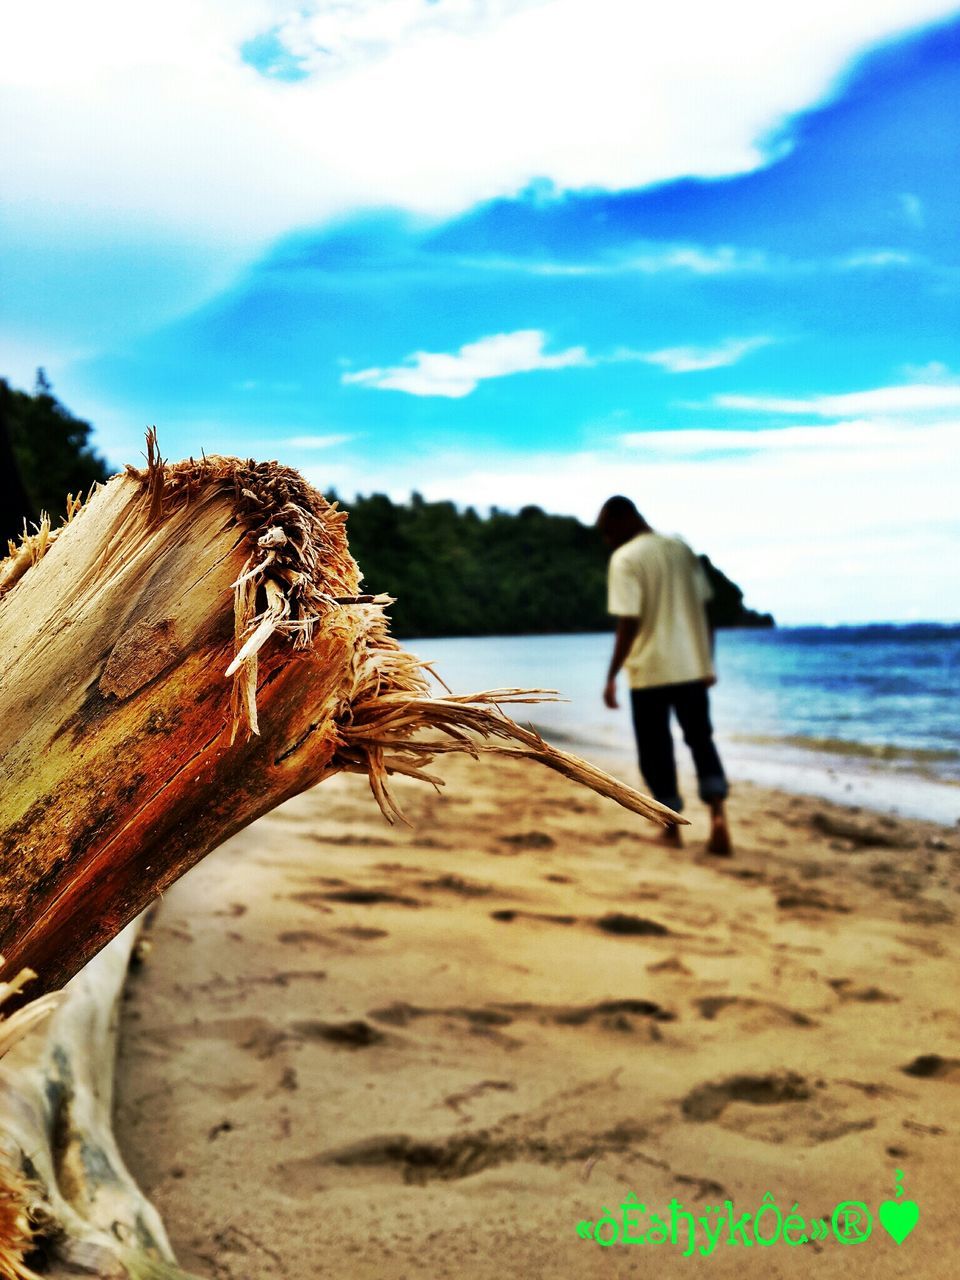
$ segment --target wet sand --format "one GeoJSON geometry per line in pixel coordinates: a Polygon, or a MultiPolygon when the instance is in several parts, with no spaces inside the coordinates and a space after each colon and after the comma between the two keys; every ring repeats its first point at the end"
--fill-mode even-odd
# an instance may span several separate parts
{"type": "MultiPolygon", "coordinates": [[[[182,1267],[219,1280],[584,1277],[762,1276],[954,1277],[960,1270],[955,1204],[960,1163],[960,990],[954,922],[960,896],[960,832],[739,784],[730,806],[737,857],[723,861],[703,854],[706,819],[695,803],[682,852],[658,844],[656,828],[540,769],[505,761],[445,763],[443,793],[401,780],[396,789],[413,829],[387,827],[360,777],[337,778],[287,804],[214,853],[167,893],[149,931],[151,949],[126,991],[115,1129],[131,1170],[161,1212],[182,1267]],[[716,1225],[707,1208],[755,1213],[768,1190],[782,1210],[829,1223],[837,1202],[893,1199],[896,1168],[921,1220],[901,1246],[877,1222],[863,1243],[729,1244],[725,1229],[710,1256],[684,1257],[688,1227],[679,1219],[679,1243],[602,1246],[576,1232],[608,1210],[619,1224],[628,1192],[669,1221],[671,1199],[716,1225]]],[[[647,1213],[630,1219],[632,1235],[657,1227],[647,1213]]]]}

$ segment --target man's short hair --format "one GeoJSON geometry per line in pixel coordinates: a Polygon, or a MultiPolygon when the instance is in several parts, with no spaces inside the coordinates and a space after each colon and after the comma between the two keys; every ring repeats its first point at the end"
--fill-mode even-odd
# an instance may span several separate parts
{"type": "Polygon", "coordinates": [[[616,495],[609,498],[603,505],[597,518],[596,524],[599,529],[611,524],[619,524],[629,521],[647,525],[645,521],[632,500],[622,495],[616,495]]]}

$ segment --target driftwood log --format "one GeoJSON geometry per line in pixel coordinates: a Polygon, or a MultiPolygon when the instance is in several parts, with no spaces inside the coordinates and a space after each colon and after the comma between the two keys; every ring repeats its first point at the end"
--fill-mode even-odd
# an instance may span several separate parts
{"type": "Polygon", "coordinates": [[[121,997],[130,959],[141,925],[140,918],[126,927],[58,994],[25,1006],[0,1030],[36,1009],[49,1013],[16,1042],[0,1063],[0,1277],[22,1280],[33,1272],[4,1258],[3,1197],[11,1211],[20,1201],[19,1233],[15,1219],[5,1225],[22,1254],[31,1251],[46,1280],[86,1275],[108,1280],[191,1280],[177,1266],[160,1218],[127,1171],[112,1131],[113,1082],[121,997]]]}
{"type": "MultiPolygon", "coordinates": [[[[389,636],[383,598],[360,594],[360,571],[348,550],[344,515],[287,467],[214,457],[167,466],[149,436],[147,466],[115,477],[83,503],[69,503],[67,523],[54,532],[45,520],[0,566],[0,947],[10,973],[32,970],[31,996],[60,989],[99,953],[98,967],[84,971],[47,1028],[31,1031],[14,1060],[31,1080],[52,1080],[50,1063],[69,1061],[74,1078],[94,1088],[92,1053],[102,1074],[113,1049],[107,1029],[125,966],[120,942],[102,951],[159,893],[225,839],[284,800],[342,770],[364,772],[387,819],[401,816],[389,792],[389,775],[404,774],[440,785],[428,771],[431,759],[446,751],[495,751],[533,759],[659,823],[677,822],[677,815],[506,718],[498,704],[540,699],[544,691],[501,690],[462,697],[432,697],[424,667],[389,636]]],[[[74,1218],[77,1195],[110,1217],[112,1200],[81,1181],[100,1165],[73,1161],[73,1200],[57,1182],[67,1158],[63,1128],[45,1116],[33,1125],[50,1146],[43,1160],[19,1140],[5,1147],[11,1179],[30,1172],[40,1185],[19,1203],[36,1202],[68,1243],[84,1239],[74,1218]]],[[[16,1089],[7,1072],[0,1110],[0,1135],[9,1130],[16,1089]]],[[[153,1224],[145,1258],[165,1259],[162,1226],[153,1224]]],[[[130,1196],[111,1221],[129,1227],[140,1208],[130,1196]]],[[[104,1120],[92,1101],[71,1114],[104,1120]]],[[[7,1009],[24,1003],[20,990],[8,990],[7,1009]]],[[[129,1260],[117,1263],[116,1275],[136,1275],[129,1260]]]]}

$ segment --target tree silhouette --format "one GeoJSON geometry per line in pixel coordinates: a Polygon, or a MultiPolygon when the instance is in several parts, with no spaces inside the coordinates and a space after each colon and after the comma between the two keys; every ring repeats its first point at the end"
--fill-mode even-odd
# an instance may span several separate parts
{"type": "Polygon", "coordinates": [[[12,415],[12,394],[6,382],[0,379],[0,555],[5,554],[7,542],[13,539],[23,530],[24,522],[36,520],[36,512],[26,491],[14,451],[10,431],[12,415]]]}
{"type": "MultiPolygon", "coordinates": [[[[88,446],[91,424],[76,417],[57,400],[42,367],[38,372],[33,395],[13,389],[0,379],[0,396],[6,437],[20,480],[20,487],[5,478],[3,496],[3,525],[7,531],[21,531],[24,519],[35,520],[40,511],[47,511],[55,521],[64,513],[67,493],[85,495],[95,482],[105,480],[109,473],[106,463],[88,446]]],[[[0,460],[6,473],[8,459],[4,456],[0,460]]]]}

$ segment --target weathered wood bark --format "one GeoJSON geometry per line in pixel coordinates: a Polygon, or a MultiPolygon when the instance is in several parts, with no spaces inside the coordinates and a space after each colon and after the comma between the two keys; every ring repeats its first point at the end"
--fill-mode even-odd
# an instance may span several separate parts
{"type": "Polygon", "coordinates": [[[43,530],[0,567],[0,948],[13,972],[25,966],[39,974],[36,992],[58,988],[171,882],[227,837],[282,801],[343,768],[366,772],[384,812],[393,814],[386,778],[393,771],[429,778],[422,766],[439,751],[492,747],[531,756],[661,823],[675,816],[600,771],[549,747],[488,704],[516,696],[511,691],[468,698],[431,698],[420,666],[388,636],[382,600],[357,596],[360,572],[347,547],[343,515],[287,468],[217,458],[167,467],[154,456],[151,442],[148,468],[111,479],[55,535],[43,530]],[[437,730],[440,736],[424,742],[421,730],[437,730]]]}
{"type": "Polygon", "coordinates": [[[0,1187],[6,1185],[11,1204],[17,1198],[36,1230],[32,1242],[4,1240],[0,1223],[0,1278],[15,1280],[29,1272],[14,1269],[12,1246],[41,1258],[45,1278],[80,1275],[137,1280],[190,1280],[176,1265],[160,1218],[127,1171],[112,1134],[112,1103],[120,997],[141,920],[129,924],[60,994],[54,1012],[23,1037],[0,1061],[0,1187]]]}
{"type": "MultiPolygon", "coordinates": [[[[351,659],[368,622],[363,610],[330,605],[331,618],[309,646],[295,653],[288,638],[277,639],[258,663],[261,735],[237,731],[239,682],[223,678],[235,654],[234,587],[264,531],[239,508],[234,484],[277,484],[252,469],[198,484],[196,494],[175,492],[165,516],[139,477],[119,476],[100,490],[0,602],[0,949],[14,971],[23,964],[38,972],[42,989],[58,987],[162,890],[215,845],[274,805],[324,777],[336,745],[330,722],[351,688],[351,659]]],[[[318,500],[313,539],[331,541],[318,586],[332,595],[356,593],[357,575],[338,516],[318,500]]],[[[291,485],[264,494],[271,518],[285,505],[291,485]]],[[[265,582],[254,579],[247,586],[264,592],[265,582]]]]}

